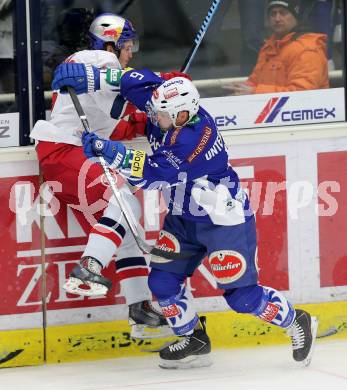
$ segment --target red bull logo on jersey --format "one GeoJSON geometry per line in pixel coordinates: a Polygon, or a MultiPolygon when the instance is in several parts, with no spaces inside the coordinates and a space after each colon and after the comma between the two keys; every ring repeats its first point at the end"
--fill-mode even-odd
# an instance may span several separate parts
{"type": "Polygon", "coordinates": [[[209,258],[209,261],[213,275],[220,284],[227,284],[235,281],[241,278],[244,274],[247,268],[247,264],[245,259],[239,252],[228,250],[220,250],[212,253],[209,258]]]}

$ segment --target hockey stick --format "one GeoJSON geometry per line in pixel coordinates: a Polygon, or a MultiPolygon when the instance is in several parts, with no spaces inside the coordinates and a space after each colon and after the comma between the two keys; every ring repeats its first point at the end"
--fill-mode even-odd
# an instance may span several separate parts
{"type": "MultiPolygon", "coordinates": [[[[124,200],[120,191],[116,184],[116,182],[109,169],[107,163],[103,157],[99,156],[98,158],[107,179],[120,209],[134,237],[139,248],[146,253],[172,260],[182,259],[191,255],[191,252],[175,252],[162,250],[148,244],[141,238],[137,228],[137,222],[132,211],[124,200]]],[[[74,106],[84,128],[88,132],[92,132],[89,123],[82,107],[76,93],[72,87],[67,87],[74,106]]]]}
{"type": "Polygon", "coordinates": [[[335,327],[331,327],[333,328],[330,328],[326,331],[319,334],[317,334],[316,338],[318,339],[331,336],[336,334],[337,332],[338,334],[338,329],[335,328],[335,327]]]}
{"type": "Polygon", "coordinates": [[[187,72],[194,57],[199,47],[208,28],[213,17],[219,6],[222,1],[223,0],[213,0],[213,1],[203,22],[194,40],[194,43],[181,68],[180,72],[187,72]]]}
{"type": "Polygon", "coordinates": [[[341,324],[336,327],[337,326],[334,326],[323,332],[317,335],[317,337],[318,339],[334,335],[338,333],[347,329],[347,322],[342,322],[341,324]]]}

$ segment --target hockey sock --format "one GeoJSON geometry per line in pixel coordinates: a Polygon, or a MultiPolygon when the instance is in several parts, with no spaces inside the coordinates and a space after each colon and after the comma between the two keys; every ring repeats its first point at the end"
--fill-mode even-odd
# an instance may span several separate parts
{"type": "Polygon", "coordinates": [[[267,322],[287,329],[293,322],[295,318],[295,310],[282,293],[272,288],[256,285],[252,286],[243,287],[224,292],[224,296],[227,302],[232,309],[239,313],[249,313],[267,322]]]}
{"type": "Polygon", "coordinates": [[[288,328],[294,322],[295,316],[295,311],[293,307],[283,294],[276,290],[270,287],[262,286],[263,292],[260,304],[257,309],[250,313],[265,321],[283,328],[288,328]]]}
{"type": "Polygon", "coordinates": [[[159,299],[158,297],[158,302],[161,308],[163,314],[167,319],[169,324],[173,331],[177,335],[187,335],[193,333],[195,327],[198,321],[198,316],[194,307],[193,303],[193,298],[190,292],[186,290],[182,284],[180,293],[174,296],[172,296],[166,299],[159,299]]]}
{"type": "Polygon", "coordinates": [[[151,294],[149,290],[148,285],[147,278],[149,273],[147,264],[144,257],[138,257],[116,258],[116,274],[121,286],[121,292],[124,296],[126,300],[126,304],[130,305],[134,303],[143,301],[147,300],[151,300],[151,294]]]}
{"type": "Polygon", "coordinates": [[[117,249],[120,245],[125,235],[125,228],[114,220],[110,218],[106,217],[102,217],[92,228],[89,235],[87,244],[84,252],[82,257],[92,257],[96,259],[105,267],[108,265],[117,249]]]}
{"type": "Polygon", "coordinates": [[[187,335],[193,333],[195,327],[199,319],[193,303],[193,298],[190,292],[184,287],[184,283],[186,276],[158,270],[152,269],[148,281],[150,289],[157,298],[163,314],[167,319],[170,326],[176,335],[187,335]]]}

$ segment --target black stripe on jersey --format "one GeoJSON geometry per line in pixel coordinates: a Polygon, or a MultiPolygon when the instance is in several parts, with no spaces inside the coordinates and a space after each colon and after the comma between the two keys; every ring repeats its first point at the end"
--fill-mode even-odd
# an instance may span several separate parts
{"type": "Polygon", "coordinates": [[[98,223],[106,226],[113,229],[114,230],[123,238],[124,238],[126,231],[124,227],[114,220],[110,218],[106,217],[101,217],[98,222],[98,223]]]}
{"type": "Polygon", "coordinates": [[[116,268],[118,272],[120,269],[137,266],[147,266],[147,264],[144,257],[128,257],[130,258],[125,258],[118,260],[116,258],[116,268]]]}

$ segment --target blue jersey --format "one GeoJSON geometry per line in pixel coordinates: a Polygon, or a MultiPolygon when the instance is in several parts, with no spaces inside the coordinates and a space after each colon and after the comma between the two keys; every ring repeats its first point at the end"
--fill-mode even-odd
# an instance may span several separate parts
{"type": "MultiPolygon", "coordinates": [[[[141,151],[135,150],[129,150],[121,172],[131,184],[146,189],[162,189],[170,213],[193,221],[223,225],[236,225],[245,222],[245,212],[248,208],[248,198],[241,188],[238,176],[229,163],[228,158],[228,151],[221,135],[218,131],[212,118],[201,106],[197,114],[184,127],[171,129],[165,132],[147,120],[146,132],[153,154],[149,155],[141,151]]],[[[153,91],[165,81],[149,70],[125,72],[121,80],[121,96],[130,101],[142,111],[146,111],[146,103],[151,99],[153,91]]]]}

